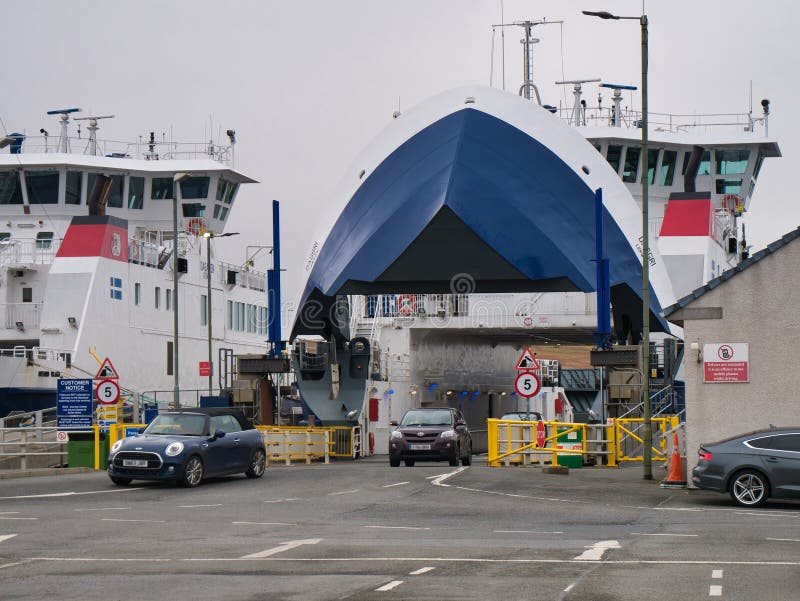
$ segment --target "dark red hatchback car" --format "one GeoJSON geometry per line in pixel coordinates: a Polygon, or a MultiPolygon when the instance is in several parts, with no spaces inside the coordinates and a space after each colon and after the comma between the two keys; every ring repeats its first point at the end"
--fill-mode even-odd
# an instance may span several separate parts
{"type": "Polygon", "coordinates": [[[421,408],[408,410],[399,422],[392,420],[391,425],[396,427],[391,433],[389,441],[389,459],[391,467],[398,467],[403,460],[406,466],[413,466],[417,460],[432,461],[448,461],[452,466],[456,466],[460,460],[463,466],[471,465],[472,445],[471,435],[461,411],[453,408],[441,407],[439,408],[421,408]]]}

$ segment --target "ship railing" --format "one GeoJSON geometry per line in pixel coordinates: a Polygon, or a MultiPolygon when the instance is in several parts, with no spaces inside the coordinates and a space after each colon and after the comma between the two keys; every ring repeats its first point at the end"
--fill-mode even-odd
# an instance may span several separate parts
{"type": "MultiPolygon", "coordinates": [[[[739,131],[751,131],[754,119],[747,113],[674,114],[648,111],[648,125],[651,131],[684,132],[702,129],[706,131],[722,127],[731,129],[735,128],[739,131]]],[[[615,127],[613,107],[586,107],[581,116],[579,125],[593,127],[615,127]]],[[[628,129],[641,129],[642,119],[642,111],[626,108],[621,110],[621,118],[619,126],[628,129]]],[[[572,107],[558,109],[559,117],[571,123],[575,122],[572,107]]]]}
{"type": "Polygon", "coordinates": [[[56,442],[56,408],[51,408],[29,412],[16,412],[0,419],[0,469],[25,469],[57,466],[65,464],[67,452],[66,442],[56,442]]]}
{"type": "Polygon", "coordinates": [[[5,329],[15,330],[23,332],[27,329],[35,329],[39,328],[42,308],[43,303],[9,303],[5,304],[0,304],[0,315],[5,315],[5,329]]]}
{"type": "MultiPolygon", "coordinates": [[[[180,142],[158,141],[151,145],[144,139],[134,142],[98,139],[96,155],[117,158],[127,158],[143,160],[193,160],[206,158],[229,166],[233,166],[233,146],[206,142],[180,142]]],[[[62,151],[59,136],[26,136],[21,147],[21,154],[44,153],[57,153],[62,151]]],[[[91,155],[89,139],[70,136],[68,154],[81,155],[91,155]]]]}
{"type": "Polygon", "coordinates": [[[364,318],[373,318],[379,315],[383,317],[404,317],[427,316],[469,316],[469,294],[388,294],[384,295],[368,295],[362,306],[364,318]]]}
{"type": "MultiPolygon", "coordinates": [[[[267,273],[250,268],[225,262],[219,262],[220,269],[220,273],[213,276],[213,280],[219,283],[227,285],[235,285],[241,287],[263,292],[267,290],[267,273]],[[231,277],[231,273],[236,274],[231,277]]],[[[217,270],[212,269],[212,273],[217,270]]]]}
{"type": "Polygon", "coordinates": [[[5,266],[36,264],[44,265],[52,263],[60,246],[60,240],[56,239],[47,240],[25,239],[14,238],[0,241],[0,265],[5,266]]]}

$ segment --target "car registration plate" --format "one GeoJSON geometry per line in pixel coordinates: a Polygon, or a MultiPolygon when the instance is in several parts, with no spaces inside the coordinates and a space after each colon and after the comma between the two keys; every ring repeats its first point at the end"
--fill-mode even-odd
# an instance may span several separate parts
{"type": "Polygon", "coordinates": [[[138,459],[123,459],[123,467],[130,467],[147,468],[147,461],[138,459]]]}
{"type": "Polygon", "coordinates": [[[410,450],[430,450],[430,444],[410,444],[410,450]]]}

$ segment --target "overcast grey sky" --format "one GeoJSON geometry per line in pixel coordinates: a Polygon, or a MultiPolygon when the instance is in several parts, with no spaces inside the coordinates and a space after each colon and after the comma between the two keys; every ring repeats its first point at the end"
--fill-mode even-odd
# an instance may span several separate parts
{"type": "MultiPolygon", "coordinates": [[[[151,131],[173,133],[175,140],[202,141],[231,127],[237,131],[237,167],[262,183],[243,188],[227,229],[244,235],[217,241],[225,257],[241,263],[245,244],[271,244],[271,199],[281,200],[285,290],[292,295],[301,282],[301,265],[321,208],[355,154],[389,122],[399,103],[405,109],[445,89],[461,85],[489,83],[493,24],[500,22],[501,0],[261,0],[7,1],[3,3],[4,86],[0,99],[0,116],[9,130],[56,129],[56,121],[44,114],[48,109],[76,106],[100,114],[116,113],[116,120],[101,122],[100,138],[132,140],[151,131]]],[[[798,88],[796,69],[800,4],[787,0],[765,2],[675,0],[646,3],[650,24],[650,111],[677,113],[744,113],[749,108],[751,80],[755,108],[764,96],[772,101],[770,135],[779,141],[784,157],[766,161],[746,221],[749,242],[757,249],[800,225],[800,206],[793,176],[799,169],[800,119],[792,109],[798,88]]],[[[505,21],[544,18],[566,22],[538,29],[534,72],[545,103],[556,104],[566,96],[553,82],[565,79],[600,77],[606,81],[640,85],[640,26],[634,21],[603,21],[581,15],[581,9],[606,10],[635,17],[643,10],[640,0],[504,0],[505,21]]],[[[506,32],[506,84],[511,91],[521,84],[520,31],[506,32]]],[[[500,86],[500,34],[495,39],[495,86],[500,86]]]]}

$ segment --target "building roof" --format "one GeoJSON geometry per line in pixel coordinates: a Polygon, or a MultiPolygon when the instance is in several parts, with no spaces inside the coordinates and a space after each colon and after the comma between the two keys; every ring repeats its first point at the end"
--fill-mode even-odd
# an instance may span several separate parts
{"type": "Polygon", "coordinates": [[[745,270],[786,245],[795,239],[800,237],[800,226],[798,228],[784,235],[777,240],[769,244],[763,249],[757,252],[734,267],[725,271],[717,277],[678,300],[675,304],[667,307],[664,311],[664,316],[668,318],[690,304],[701,296],[745,270]]]}

